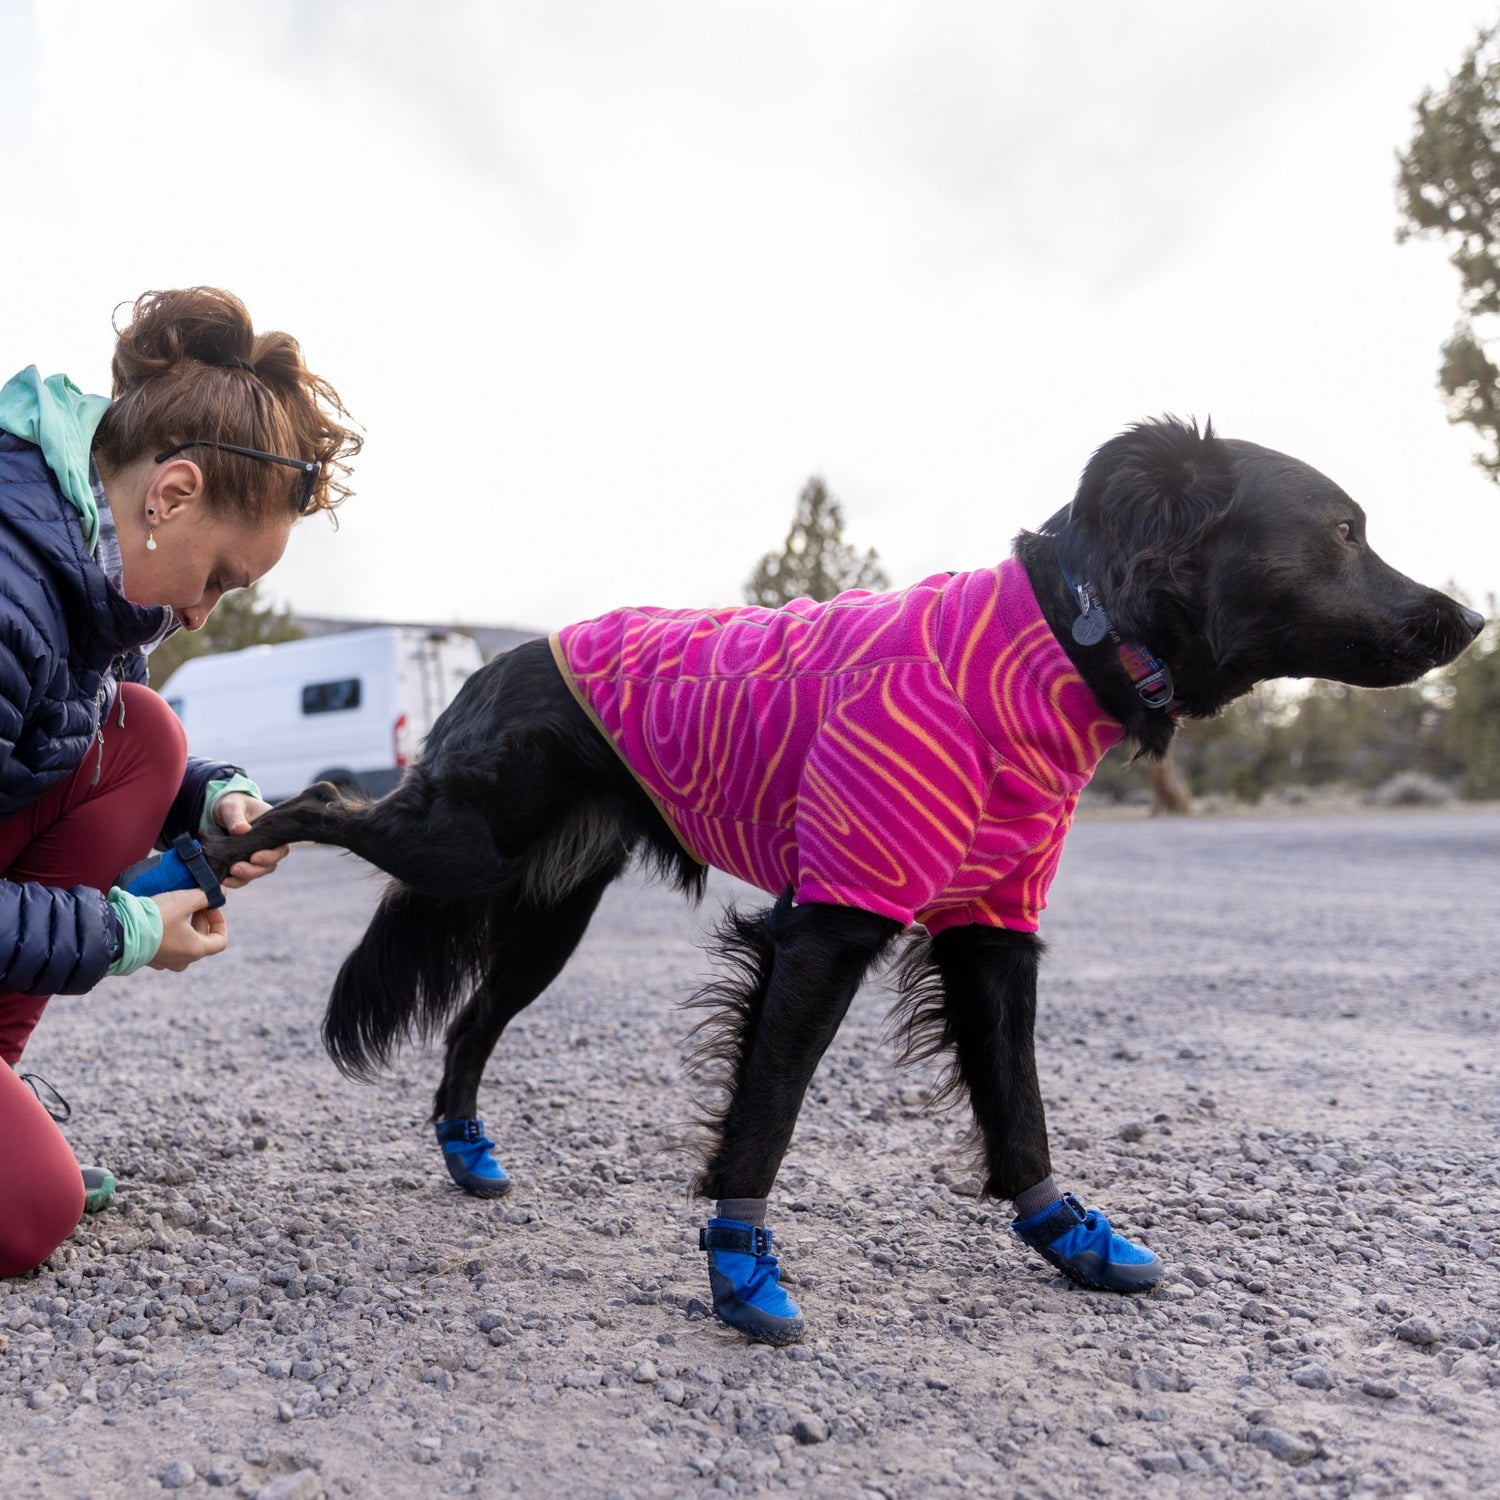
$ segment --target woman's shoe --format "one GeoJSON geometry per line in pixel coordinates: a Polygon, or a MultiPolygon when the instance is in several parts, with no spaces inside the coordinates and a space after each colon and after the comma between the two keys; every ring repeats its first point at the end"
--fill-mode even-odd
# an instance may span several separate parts
{"type": "Polygon", "coordinates": [[[106,1169],[96,1166],[88,1166],[81,1169],[84,1188],[84,1213],[96,1213],[106,1208],[114,1201],[116,1190],[116,1180],[106,1169]]]}

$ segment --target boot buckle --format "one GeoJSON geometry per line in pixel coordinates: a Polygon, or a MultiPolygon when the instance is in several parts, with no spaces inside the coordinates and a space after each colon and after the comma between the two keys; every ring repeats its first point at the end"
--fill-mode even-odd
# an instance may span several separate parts
{"type": "Polygon", "coordinates": [[[768,1255],[772,1252],[773,1238],[772,1230],[766,1226],[736,1226],[711,1224],[699,1230],[699,1250],[722,1250],[756,1256],[768,1255]]]}

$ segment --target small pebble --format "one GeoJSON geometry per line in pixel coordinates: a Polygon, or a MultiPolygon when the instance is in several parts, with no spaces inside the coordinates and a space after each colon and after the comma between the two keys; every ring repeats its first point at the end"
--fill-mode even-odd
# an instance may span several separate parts
{"type": "Polygon", "coordinates": [[[251,1500],[324,1500],[325,1492],[316,1470],[304,1469],[270,1481],[253,1491],[251,1500]]]}
{"type": "Polygon", "coordinates": [[[797,1418],[793,1425],[792,1434],[797,1442],[806,1445],[822,1444],[828,1438],[828,1430],[825,1421],[814,1413],[797,1418]]]}
{"type": "Polygon", "coordinates": [[[1252,1429],[1249,1438],[1251,1444],[1268,1452],[1274,1457],[1292,1466],[1300,1466],[1309,1462],[1316,1456],[1317,1450],[1315,1445],[1303,1438],[1272,1426],[1260,1426],[1252,1429]]]}
{"type": "Polygon", "coordinates": [[[1418,1315],[1409,1318],[1398,1324],[1394,1330],[1396,1337],[1405,1342],[1421,1347],[1429,1346],[1440,1341],[1443,1333],[1432,1319],[1418,1315]]]}

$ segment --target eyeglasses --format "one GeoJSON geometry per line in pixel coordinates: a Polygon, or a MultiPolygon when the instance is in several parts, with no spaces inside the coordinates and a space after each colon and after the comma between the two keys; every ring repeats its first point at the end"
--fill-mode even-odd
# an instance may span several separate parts
{"type": "Polygon", "coordinates": [[[295,469],[300,473],[295,493],[296,509],[299,514],[305,513],[315,491],[321,474],[321,462],[302,460],[213,440],[190,440],[175,445],[155,455],[153,462],[161,463],[187,449],[198,447],[211,447],[226,452],[295,469]]]}

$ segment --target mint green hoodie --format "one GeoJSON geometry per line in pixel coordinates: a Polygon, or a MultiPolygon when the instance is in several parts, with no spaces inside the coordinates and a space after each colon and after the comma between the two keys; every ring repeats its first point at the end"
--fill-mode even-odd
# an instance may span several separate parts
{"type": "Polygon", "coordinates": [[[82,518],[86,545],[92,555],[98,545],[99,511],[90,482],[91,450],[95,432],[110,403],[106,397],[84,394],[63,374],[42,379],[35,364],[11,378],[0,390],[0,429],[39,447],[67,499],[73,504],[82,518]]]}

